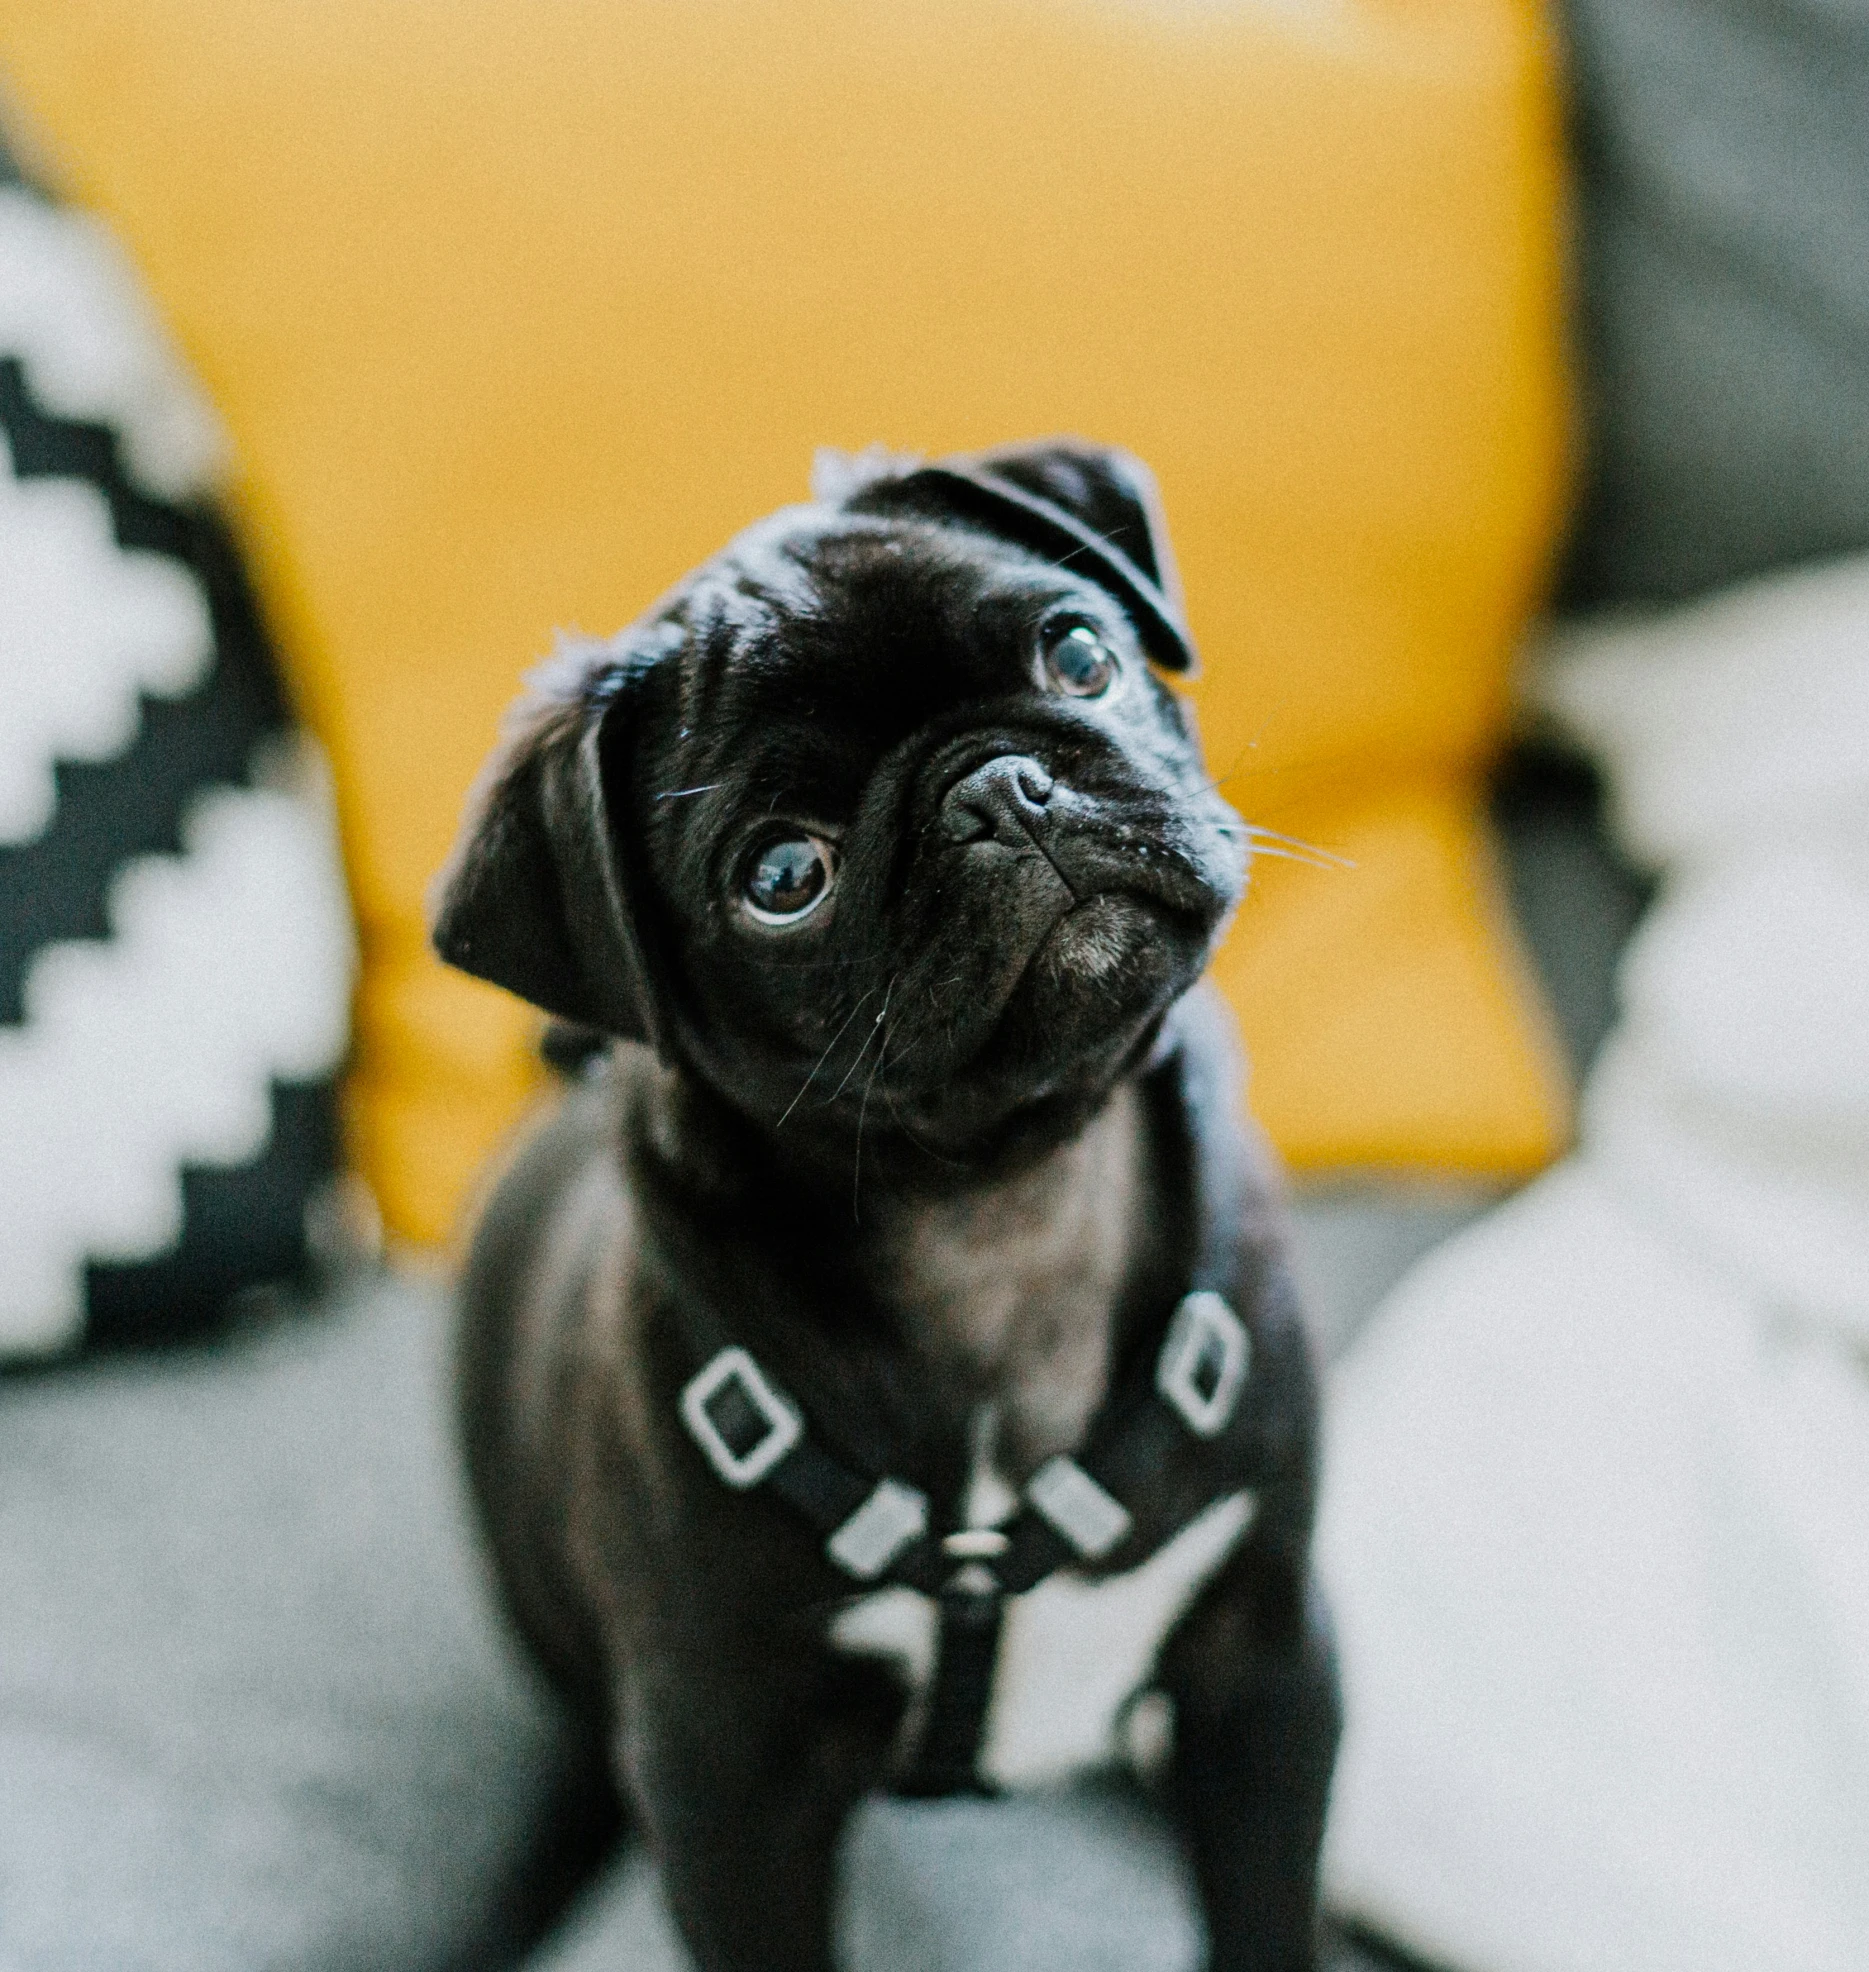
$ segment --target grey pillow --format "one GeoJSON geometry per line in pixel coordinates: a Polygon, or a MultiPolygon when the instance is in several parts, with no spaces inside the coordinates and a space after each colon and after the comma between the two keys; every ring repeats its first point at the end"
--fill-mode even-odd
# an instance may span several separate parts
{"type": "Polygon", "coordinates": [[[1588,472],[1566,586],[1570,602],[1679,599],[1776,567],[1869,546],[1869,0],[1566,0],[1579,195],[1579,340],[1588,472]]]}

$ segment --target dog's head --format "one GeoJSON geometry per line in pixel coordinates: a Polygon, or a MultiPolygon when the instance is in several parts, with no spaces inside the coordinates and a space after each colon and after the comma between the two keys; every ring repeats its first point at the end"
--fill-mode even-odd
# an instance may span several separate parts
{"type": "Polygon", "coordinates": [[[656,1047],[756,1121],[809,1139],[865,1127],[962,1155],[1032,1118],[1081,1114],[1147,1045],[1166,1011],[1198,976],[1244,879],[1243,829],[1207,779],[1184,709],[1154,670],[1193,666],[1147,471],[1120,452],[1060,443],[941,463],[836,462],[819,499],[755,525],[614,641],[565,649],[539,676],[488,770],[440,892],[434,940],[444,958],[565,1018],[656,1047]]]}

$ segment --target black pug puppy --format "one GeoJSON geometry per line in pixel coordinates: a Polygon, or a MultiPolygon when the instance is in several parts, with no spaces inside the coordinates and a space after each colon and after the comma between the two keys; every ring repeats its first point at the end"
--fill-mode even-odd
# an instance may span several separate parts
{"type": "Polygon", "coordinates": [[[1264,1167],[1238,1116],[1226,1019],[1199,977],[1243,883],[1247,833],[1206,776],[1185,709],[1157,675],[1193,665],[1147,472],[1125,454],[1066,442],[938,463],[847,462],[823,497],[752,527],[616,640],[566,651],[540,676],[486,777],[438,898],[439,952],[610,1043],[518,1157],[485,1210],[466,1277],[462,1397],[472,1476],[506,1592],[536,1653],[599,1722],[702,1972],[827,1972],[839,1831],[865,1790],[988,1791],[1151,1750],[1195,1870],[1217,1972],[1313,1963],[1316,1863],[1339,1720],[1332,1650],[1306,1560],[1314,1506],[1315,1395],[1264,1167]]]}

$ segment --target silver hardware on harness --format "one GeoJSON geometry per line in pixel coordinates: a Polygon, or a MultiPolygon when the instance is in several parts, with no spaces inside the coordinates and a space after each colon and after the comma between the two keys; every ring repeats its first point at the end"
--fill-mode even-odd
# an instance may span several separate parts
{"type": "Polygon", "coordinates": [[[998,1528],[982,1527],[957,1530],[944,1536],[941,1545],[944,1556],[958,1560],[993,1560],[1004,1554],[1010,1545],[1009,1536],[998,1528]]]}
{"type": "Polygon", "coordinates": [[[770,1384],[753,1357],[742,1347],[732,1346],[721,1349],[684,1387],[680,1401],[681,1414],[688,1429],[720,1477],[730,1486],[742,1490],[758,1483],[792,1448],[802,1435],[802,1419],[792,1405],[770,1384]],[[744,1435],[749,1426],[761,1434],[749,1441],[744,1435]]]}
{"type": "Polygon", "coordinates": [[[1231,1419],[1248,1373],[1251,1341],[1242,1322],[1221,1296],[1208,1290],[1187,1294],[1176,1310],[1156,1366],[1156,1389],[1199,1438],[1215,1437],[1231,1419]]]}
{"type": "Polygon", "coordinates": [[[887,1477],[879,1481],[866,1499],[827,1539],[828,1556],[849,1574],[865,1581],[875,1579],[905,1547],[921,1537],[928,1527],[928,1500],[917,1488],[887,1477]]]}
{"type": "Polygon", "coordinates": [[[967,1561],[945,1584],[946,1594],[972,1598],[995,1597],[1000,1593],[1001,1584],[991,1570],[979,1561],[967,1561]]]}
{"type": "Polygon", "coordinates": [[[1116,1545],[1128,1531],[1132,1520],[1127,1510],[1073,1459],[1059,1454],[1042,1464],[1026,1485],[1026,1496],[1044,1519],[1085,1559],[1096,1560],[1116,1545]]]}

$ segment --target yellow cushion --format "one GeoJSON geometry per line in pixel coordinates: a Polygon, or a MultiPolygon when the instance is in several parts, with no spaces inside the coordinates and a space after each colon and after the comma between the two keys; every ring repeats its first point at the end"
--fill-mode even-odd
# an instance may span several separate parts
{"type": "Polygon", "coordinates": [[[1475,825],[1474,774],[1500,731],[1509,653],[1550,546],[1561,476],[1553,112],[1546,25],[1525,0],[1224,4],[1216,0],[324,0],[11,0],[0,61],[72,189],[115,221],[230,424],[244,469],[244,509],[309,712],[335,756],[365,949],[352,1128],[393,1227],[425,1239],[446,1230],[474,1166],[533,1086],[526,1011],[427,959],[420,903],[514,682],[559,626],[612,629],[751,516],[799,495],[816,444],[940,451],[1064,431],[1125,443],[1157,468],[1207,669],[1198,693],[1211,761],[1246,815],[1352,858],[1353,870],[1268,861],[1219,970],[1247,1027],[1258,1107],[1291,1159],[1522,1171],[1552,1150],[1564,1114],[1548,1050],[1498,918],[1475,825]]]}

